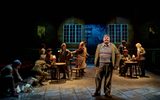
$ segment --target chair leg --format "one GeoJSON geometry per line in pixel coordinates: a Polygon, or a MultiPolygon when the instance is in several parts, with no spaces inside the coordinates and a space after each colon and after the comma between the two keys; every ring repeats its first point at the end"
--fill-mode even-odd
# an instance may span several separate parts
{"type": "Polygon", "coordinates": [[[80,69],[79,72],[79,77],[82,77],[84,74],[84,69],[80,69]]]}
{"type": "Polygon", "coordinates": [[[76,77],[80,77],[80,74],[78,69],[76,69],[76,77]]]}
{"type": "Polygon", "coordinates": [[[81,77],[81,68],[79,71],[79,77],[81,77]]]}
{"type": "Polygon", "coordinates": [[[71,79],[72,77],[73,70],[71,68],[71,79]]]}

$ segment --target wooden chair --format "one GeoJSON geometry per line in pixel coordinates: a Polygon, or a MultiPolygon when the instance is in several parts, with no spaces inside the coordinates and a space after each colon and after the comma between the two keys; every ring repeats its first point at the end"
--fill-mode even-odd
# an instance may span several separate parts
{"type": "Polygon", "coordinates": [[[82,78],[83,74],[83,72],[84,68],[79,68],[77,65],[76,59],[77,61],[76,57],[72,57],[74,58],[70,59],[70,66],[71,78],[73,78],[73,74],[75,73],[75,78],[79,78],[77,77],[82,78]]]}

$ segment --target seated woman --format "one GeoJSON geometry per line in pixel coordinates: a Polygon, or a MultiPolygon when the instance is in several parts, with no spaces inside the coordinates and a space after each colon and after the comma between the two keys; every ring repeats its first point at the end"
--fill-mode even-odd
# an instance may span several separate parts
{"type": "Polygon", "coordinates": [[[128,66],[126,66],[124,62],[131,59],[131,57],[128,53],[128,51],[129,50],[125,49],[124,48],[123,53],[121,57],[120,64],[120,68],[119,72],[120,76],[125,76],[126,72],[127,72],[128,66]]]}
{"type": "Polygon", "coordinates": [[[43,42],[41,45],[40,51],[39,49],[40,59],[45,59],[46,55],[46,46],[43,42]]]}
{"type": "Polygon", "coordinates": [[[146,51],[145,50],[140,43],[136,43],[137,53],[136,59],[138,62],[141,69],[141,75],[139,76],[144,77],[145,77],[145,57],[146,51]]]}

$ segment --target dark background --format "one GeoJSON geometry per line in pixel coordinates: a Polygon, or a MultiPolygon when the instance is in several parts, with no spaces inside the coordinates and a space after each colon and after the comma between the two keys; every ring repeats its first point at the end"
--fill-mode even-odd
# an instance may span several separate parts
{"type": "MultiPolygon", "coordinates": [[[[1,16],[1,29],[2,27],[1,34],[1,40],[6,39],[7,39],[8,43],[13,43],[14,45],[13,39],[17,44],[20,41],[25,44],[31,46],[30,43],[32,40],[33,30],[37,23],[42,22],[44,21],[50,23],[48,24],[52,24],[58,28],[62,21],[67,18],[72,17],[80,18],[81,19],[85,20],[86,23],[100,24],[104,24],[111,19],[116,16],[122,17],[130,19],[130,20],[133,25],[135,31],[138,32],[139,26],[146,21],[151,20],[157,20],[157,23],[159,23],[159,16],[158,12],[160,7],[155,5],[149,4],[147,5],[135,3],[130,2],[130,4],[118,3],[120,2],[114,3],[106,3],[94,4],[93,6],[92,2],[88,4],[82,3],[84,2],[73,4],[67,3],[65,6],[65,2],[60,3],[56,4],[56,3],[47,4],[42,2],[42,4],[41,5],[34,3],[35,4],[24,3],[16,4],[14,3],[6,4],[7,6],[2,7],[1,16]],[[30,42],[28,40],[29,38],[30,42]]],[[[2,45],[6,46],[3,41],[2,45]]]]}
{"type": "MultiPolygon", "coordinates": [[[[41,24],[45,23],[50,24],[54,26],[56,31],[57,31],[59,26],[64,20],[68,18],[73,17],[79,18],[84,20],[86,24],[106,24],[106,22],[113,18],[117,16],[122,17],[129,19],[132,25],[133,25],[133,29],[135,33],[135,41],[140,41],[139,38],[144,36],[139,36],[139,33],[141,33],[140,27],[147,21],[153,21],[153,24],[156,24],[158,32],[159,32],[159,10],[160,6],[154,5],[157,3],[148,3],[126,2],[118,2],[116,1],[112,3],[102,2],[90,2],[78,1],[66,2],[62,1],[57,3],[51,2],[52,3],[46,2],[39,2],[33,2],[16,2],[4,3],[4,4],[1,8],[1,15],[0,19],[1,23],[1,32],[0,41],[1,51],[1,55],[3,55],[7,58],[18,55],[23,54],[23,49],[26,48],[30,48],[35,49],[39,48],[39,42],[35,41],[36,40],[35,33],[36,32],[35,28],[37,24],[41,24]],[[12,53],[9,52],[12,51],[12,53]]],[[[157,39],[156,43],[160,42],[157,39]]],[[[159,45],[157,45],[157,48],[159,48],[159,45]]]]}
{"type": "MultiPolygon", "coordinates": [[[[9,63],[15,59],[20,59],[23,64],[21,74],[22,72],[24,76],[28,74],[28,70],[32,68],[35,60],[39,57],[38,51],[40,43],[37,39],[35,35],[36,30],[34,29],[38,25],[46,23],[54,26],[55,31],[58,31],[59,25],[66,19],[72,17],[78,18],[84,20],[86,24],[105,24],[112,19],[116,17],[121,17],[129,19],[131,23],[129,23],[133,26],[133,30],[135,34],[134,41],[137,42],[145,42],[141,40],[143,36],[138,34],[143,32],[142,28],[145,22],[149,22],[156,26],[156,31],[159,36],[160,21],[159,10],[160,8],[159,3],[150,1],[149,2],[143,1],[139,2],[133,1],[112,1],[114,2],[107,1],[101,2],[103,1],[75,1],[70,1],[48,2],[40,1],[32,2],[34,1],[29,2],[19,1],[9,1],[1,3],[0,10],[0,22],[1,26],[0,47],[1,45],[0,52],[0,67],[2,68],[5,64],[9,63]]],[[[144,46],[147,52],[146,68],[151,71],[158,73],[160,72],[159,63],[160,56],[160,52],[159,37],[155,37],[158,38],[151,42],[150,41],[150,37],[147,41],[146,40],[144,46]]],[[[52,45],[53,49],[57,47],[57,45],[52,45]]],[[[93,58],[91,58],[92,62],[93,64],[93,58]]]]}

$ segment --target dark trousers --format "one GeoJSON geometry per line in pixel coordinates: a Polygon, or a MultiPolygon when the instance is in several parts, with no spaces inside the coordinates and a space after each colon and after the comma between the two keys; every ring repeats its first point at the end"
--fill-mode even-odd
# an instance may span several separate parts
{"type": "Polygon", "coordinates": [[[38,81],[38,83],[42,84],[42,83],[47,77],[48,73],[47,72],[41,73],[40,73],[36,71],[32,71],[32,77],[36,78],[38,81]]]}
{"type": "Polygon", "coordinates": [[[145,60],[140,60],[139,63],[139,65],[141,69],[141,76],[145,76],[145,60]]]}
{"type": "Polygon", "coordinates": [[[121,65],[119,71],[119,73],[121,76],[125,76],[127,72],[128,68],[128,66],[126,65],[121,65]]]}
{"type": "Polygon", "coordinates": [[[61,70],[63,73],[63,78],[66,78],[66,74],[69,79],[69,70],[68,65],[65,66],[63,66],[61,70]]]}
{"type": "Polygon", "coordinates": [[[96,85],[96,89],[95,93],[101,93],[101,88],[103,77],[104,79],[104,85],[103,90],[104,88],[104,93],[107,94],[111,92],[111,82],[112,76],[113,68],[112,64],[100,64],[99,68],[96,73],[95,80],[96,85]]]}
{"type": "Polygon", "coordinates": [[[6,94],[11,94],[9,93],[14,94],[15,92],[15,83],[13,77],[1,77],[0,80],[0,92],[6,94]]]}

